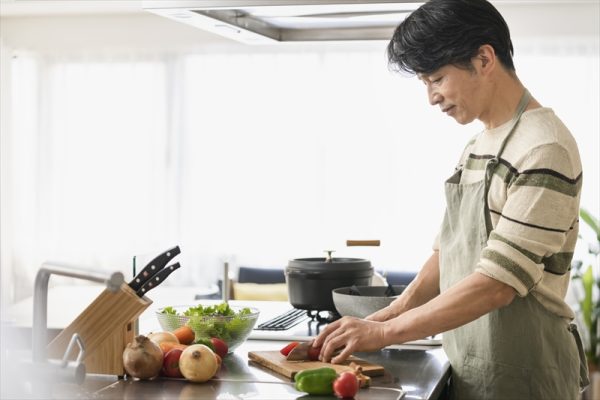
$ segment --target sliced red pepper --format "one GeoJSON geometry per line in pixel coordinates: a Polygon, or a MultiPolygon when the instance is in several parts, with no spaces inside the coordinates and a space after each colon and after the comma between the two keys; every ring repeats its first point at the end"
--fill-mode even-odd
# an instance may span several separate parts
{"type": "Polygon", "coordinates": [[[290,352],[300,343],[298,342],[291,342],[281,349],[280,352],[283,355],[287,357],[290,352]]]}

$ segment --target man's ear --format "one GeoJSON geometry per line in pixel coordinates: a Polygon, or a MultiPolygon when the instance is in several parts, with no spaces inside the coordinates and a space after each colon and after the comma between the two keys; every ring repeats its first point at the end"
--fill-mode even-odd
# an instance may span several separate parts
{"type": "Polygon", "coordinates": [[[482,67],[486,67],[489,60],[488,59],[486,55],[481,55],[481,59],[482,67]]]}
{"type": "Polygon", "coordinates": [[[494,49],[491,45],[483,45],[479,48],[477,56],[475,58],[475,62],[479,64],[479,68],[482,74],[487,74],[492,71],[495,67],[497,61],[494,49]]]}

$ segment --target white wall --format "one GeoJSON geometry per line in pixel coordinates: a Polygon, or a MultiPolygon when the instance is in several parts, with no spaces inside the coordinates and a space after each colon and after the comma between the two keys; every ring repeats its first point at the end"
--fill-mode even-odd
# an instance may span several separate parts
{"type": "Polygon", "coordinates": [[[50,52],[96,51],[104,49],[112,51],[120,49],[125,50],[174,51],[202,46],[208,43],[218,44],[229,43],[229,41],[203,31],[145,12],[125,14],[45,16],[40,15],[17,17],[2,17],[0,27],[0,34],[4,36],[8,45],[23,50],[50,52]]]}
{"type": "MultiPolygon", "coordinates": [[[[7,149],[10,149],[9,135],[3,133],[7,133],[11,124],[11,104],[9,100],[11,89],[10,83],[11,63],[6,61],[12,59],[12,51],[5,45],[3,37],[0,38],[0,130],[3,134],[0,135],[0,180],[7,183],[10,179],[9,166],[10,155],[7,149]]],[[[9,246],[0,246],[0,276],[2,280],[12,281],[12,276],[11,269],[8,268],[11,250],[9,246]]],[[[10,203],[10,196],[4,191],[0,191],[0,215],[4,218],[10,219],[11,212],[10,203]]],[[[14,287],[7,287],[2,290],[0,297],[0,304],[3,304],[14,296],[14,287]]],[[[7,233],[4,229],[9,225],[5,224],[0,224],[0,238],[6,237],[7,233]]]]}

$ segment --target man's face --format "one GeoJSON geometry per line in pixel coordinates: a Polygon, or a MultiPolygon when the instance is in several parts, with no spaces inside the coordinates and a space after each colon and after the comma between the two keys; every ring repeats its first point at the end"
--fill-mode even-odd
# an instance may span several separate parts
{"type": "Polygon", "coordinates": [[[418,74],[418,78],[426,85],[430,104],[439,106],[441,111],[452,117],[460,124],[467,124],[479,117],[482,112],[483,98],[481,98],[481,80],[479,74],[474,70],[459,68],[452,65],[447,65],[430,74],[418,74]]]}

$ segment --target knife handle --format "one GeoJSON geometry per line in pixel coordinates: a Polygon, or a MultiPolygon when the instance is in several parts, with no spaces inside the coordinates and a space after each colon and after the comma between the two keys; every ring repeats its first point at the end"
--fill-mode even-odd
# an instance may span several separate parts
{"type": "Polygon", "coordinates": [[[168,266],[164,268],[158,272],[145,282],[143,286],[137,291],[138,296],[141,297],[145,295],[148,291],[154,288],[164,281],[171,273],[180,267],[179,261],[176,263],[168,266]]]}
{"type": "Polygon", "coordinates": [[[140,273],[138,273],[135,277],[129,284],[132,289],[137,292],[146,282],[149,278],[153,276],[165,267],[169,261],[179,254],[180,254],[180,249],[178,245],[172,248],[165,251],[156,257],[145,266],[140,273]]]}

